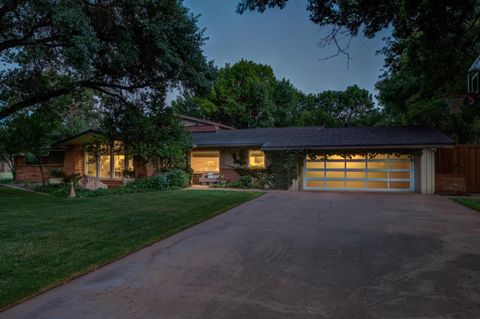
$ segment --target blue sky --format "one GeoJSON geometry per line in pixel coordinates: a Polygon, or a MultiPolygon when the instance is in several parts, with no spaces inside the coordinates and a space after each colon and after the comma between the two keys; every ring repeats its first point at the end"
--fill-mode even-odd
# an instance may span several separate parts
{"type": "Polygon", "coordinates": [[[243,58],[265,64],[271,65],[278,78],[287,78],[298,88],[307,93],[314,93],[326,90],[342,90],[351,85],[356,84],[374,93],[374,86],[383,65],[383,56],[374,53],[383,47],[382,38],[388,35],[386,31],[373,39],[356,38],[352,41],[349,50],[351,58],[348,70],[345,56],[340,56],[324,61],[320,60],[336,52],[334,47],[319,47],[322,31],[308,19],[308,13],[306,9],[306,1],[300,0],[291,0],[283,10],[271,9],[262,14],[254,12],[248,12],[241,15],[235,13],[237,0],[185,0],[184,4],[195,14],[200,14],[199,25],[206,28],[206,34],[209,38],[204,47],[204,53],[209,59],[214,60],[217,66],[222,66],[226,63],[234,63],[243,58]]]}

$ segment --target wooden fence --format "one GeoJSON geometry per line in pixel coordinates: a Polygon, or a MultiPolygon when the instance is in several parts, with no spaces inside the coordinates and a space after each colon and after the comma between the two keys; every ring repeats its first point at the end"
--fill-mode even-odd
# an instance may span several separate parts
{"type": "Polygon", "coordinates": [[[435,171],[437,175],[449,174],[453,176],[464,176],[467,192],[480,192],[480,144],[466,144],[464,145],[457,145],[453,148],[439,148],[436,152],[436,163],[435,171]]]}

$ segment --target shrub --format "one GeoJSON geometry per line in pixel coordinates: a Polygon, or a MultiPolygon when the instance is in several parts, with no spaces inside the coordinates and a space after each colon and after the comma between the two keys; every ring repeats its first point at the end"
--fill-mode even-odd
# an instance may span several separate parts
{"type": "Polygon", "coordinates": [[[188,173],[183,170],[177,169],[171,171],[166,174],[167,182],[170,187],[184,188],[187,187],[190,183],[190,177],[188,173]]]}
{"type": "Polygon", "coordinates": [[[249,189],[253,188],[254,184],[254,180],[252,176],[246,175],[245,176],[241,176],[238,182],[241,188],[244,188],[249,189]]]}
{"type": "Polygon", "coordinates": [[[65,174],[65,172],[61,169],[55,168],[57,169],[51,169],[50,172],[50,176],[54,178],[64,178],[65,174]]]}
{"type": "MultiPolygon", "coordinates": [[[[190,178],[188,173],[180,169],[176,169],[164,174],[150,177],[143,179],[138,179],[133,181],[122,187],[106,189],[88,190],[76,187],[76,193],[77,197],[93,197],[106,195],[128,193],[143,192],[158,191],[183,188],[189,186],[190,178]]],[[[51,185],[39,186],[34,189],[37,191],[43,192],[60,197],[65,197],[69,195],[70,188],[69,184],[61,184],[59,185],[51,185]]],[[[73,174],[70,178],[74,178],[73,174]]]]}
{"type": "Polygon", "coordinates": [[[69,195],[70,187],[69,185],[61,184],[47,184],[45,185],[41,185],[34,188],[35,191],[40,192],[47,193],[54,196],[59,197],[66,197],[69,195]]]}

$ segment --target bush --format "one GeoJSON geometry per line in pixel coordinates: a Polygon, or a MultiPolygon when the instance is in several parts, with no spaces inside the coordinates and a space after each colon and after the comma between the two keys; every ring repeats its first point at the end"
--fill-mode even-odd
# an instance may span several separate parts
{"type": "Polygon", "coordinates": [[[51,169],[50,172],[50,176],[54,178],[64,178],[65,174],[65,173],[62,169],[54,168],[56,169],[51,169]]]}
{"type": "MultiPolygon", "coordinates": [[[[81,189],[77,187],[75,188],[77,197],[92,197],[115,194],[158,191],[178,189],[187,187],[190,182],[190,177],[188,173],[182,170],[176,169],[161,175],[158,175],[142,179],[138,179],[131,182],[124,186],[115,188],[91,190],[81,189]]],[[[63,184],[57,185],[48,184],[48,185],[35,187],[35,190],[41,192],[48,193],[54,196],[65,197],[69,195],[70,188],[69,184],[63,184]]]]}
{"type": "Polygon", "coordinates": [[[167,182],[170,187],[174,187],[183,188],[187,187],[190,183],[190,177],[188,173],[184,171],[179,169],[176,169],[171,171],[166,174],[167,182]]]}
{"type": "Polygon", "coordinates": [[[35,187],[34,190],[38,192],[48,193],[49,194],[58,197],[66,197],[69,195],[70,187],[69,185],[61,184],[45,184],[47,185],[43,185],[35,187]]]}
{"type": "Polygon", "coordinates": [[[238,182],[241,188],[249,189],[253,188],[254,184],[254,180],[252,176],[246,175],[245,176],[241,176],[238,182]]]}

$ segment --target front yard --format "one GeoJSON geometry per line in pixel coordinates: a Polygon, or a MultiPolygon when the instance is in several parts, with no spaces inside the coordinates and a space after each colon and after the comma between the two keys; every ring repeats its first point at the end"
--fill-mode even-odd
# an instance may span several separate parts
{"type": "Polygon", "coordinates": [[[260,195],[252,192],[241,192],[186,190],[127,194],[88,198],[66,199],[9,189],[0,187],[0,309],[17,302],[27,297],[93,269],[192,225],[207,219],[260,195]]]}

